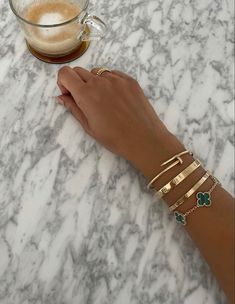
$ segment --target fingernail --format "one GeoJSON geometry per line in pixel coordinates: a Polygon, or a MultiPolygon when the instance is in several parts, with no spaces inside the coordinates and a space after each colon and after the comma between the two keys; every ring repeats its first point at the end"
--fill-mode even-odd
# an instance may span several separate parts
{"type": "Polygon", "coordinates": [[[56,97],[57,102],[61,105],[64,106],[64,102],[60,97],[56,97]]]}

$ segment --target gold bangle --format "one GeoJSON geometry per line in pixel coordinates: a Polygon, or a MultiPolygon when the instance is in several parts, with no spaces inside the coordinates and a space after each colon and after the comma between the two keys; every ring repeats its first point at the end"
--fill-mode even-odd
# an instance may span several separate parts
{"type": "Polygon", "coordinates": [[[192,153],[190,151],[186,150],[182,152],[178,154],[177,154],[160,165],[163,166],[164,166],[173,161],[176,160],[175,162],[174,162],[158,174],[151,180],[147,186],[148,189],[150,189],[153,183],[165,173],[171,169],[172,168],[179,164],[182,164],[183,162],[182,158],[180,157],[186,154],[188,154],[192,155],[192,153]]]}
{"type": "Polygon", "coordinates": [[[212,203],[211,200],[211,193],[213,192],[217,185],[220,185],[220,183],[215,177],[211,176],[212,180],[213,178],[214,183],[210,189],[208,190],[210,191],[202,192],[198,192],[196,196],[197,197],[197,201],[195,205],[187,211],[185,213],[181,213],[177,211],[174,212],[175,218],[177,222],[183,225],[186,225],[187,223],[187,217],[196,210],[201,207],[210,207],[212,203]]]}
{"type": "Polygon", "coordinates": [[[199,160],[196,160],[192,163],[180,173],[169,182],[156,192],[156,195],[160,198],[164,196],[164,195],[168,193],[179,184],[183,181],[199,167],[200,167],[201,164],[199,160]]]}
{"type": "Polygon", "coordinates": [[[194,194],[203,183],[209,178],[210,174],[211,173],[207,172],[206,173],[192,188],[175,203],[169,207],[169,211],[173,211],[185,202],[186,198],[187,199],[194,194]]]}

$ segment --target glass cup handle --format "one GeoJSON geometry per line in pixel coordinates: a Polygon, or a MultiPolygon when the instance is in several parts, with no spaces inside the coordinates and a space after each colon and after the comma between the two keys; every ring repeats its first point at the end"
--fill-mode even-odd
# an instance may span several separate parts
{"type": "Polygon", "coordinates": [[[99,40],[105,36],[107,28],[106,24],[102,21],[99,17],[85,13],[80,23],[86,26],[88,26],[89,30],[90,31],[84,31],[82,34],[80,39],[83,41],[86,41],[99,40]]]}

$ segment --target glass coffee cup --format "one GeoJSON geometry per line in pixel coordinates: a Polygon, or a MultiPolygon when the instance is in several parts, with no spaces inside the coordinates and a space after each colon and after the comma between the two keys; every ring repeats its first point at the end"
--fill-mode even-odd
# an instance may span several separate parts
{"type": "Polygon", "coordinates": [[[87,9],[89,2],[88,0],[9,0],[11,9],[16,16],[20,24],[24,34],[28,48],[33,55],[42,60],[51,63],[63,63],[71,61],[81,56],[87,49],[91,40],[98,40],[105,36],[106,26],[102,20],[96,16],[90,15],[88,14],[87,9]]]}

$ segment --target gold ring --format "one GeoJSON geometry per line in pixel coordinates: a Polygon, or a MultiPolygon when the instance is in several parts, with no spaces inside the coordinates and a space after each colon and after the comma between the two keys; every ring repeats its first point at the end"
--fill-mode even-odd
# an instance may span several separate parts
{"type": "Polygon", "coordinates": [[[97,76],[101,76],[104,72],[112,72],[108,69],[106,68],[102,68],[98,70],[96,74],[97,76]]]}

